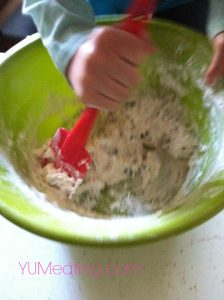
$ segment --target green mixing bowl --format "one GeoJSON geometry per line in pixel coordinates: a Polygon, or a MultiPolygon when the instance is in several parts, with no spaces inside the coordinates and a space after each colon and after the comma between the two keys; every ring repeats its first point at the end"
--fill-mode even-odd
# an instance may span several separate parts
{"type": "MultiPolygon", "coordinates": [[[[200,132],[200,139],[206,149],[198,156],[198,163],[190,173],[189,179],[186,185],[186,193],[184,204],[159,216],[155,215],[149,215],[138,217],[123,217],[111,219],[95,218],[80,216],[72,212],[60,209],[55,205],[47,201],[45,195],[36,189],[29,181],[29,163],[30,155],[34,149],[40,146],[53,135],[57,127],[70,126],[74,121],[74,115],[78,115],[82,106],[74,96],[73,92],[63,77],[56,69],[41,42],[38,35],[31,36],[8,51],[6,58],[0,67],[0,143],[1,147],[0,156],[0,211],[2,215],[16,224],[32,232],[51,239],[78,244],[99,245],[123,245],[156,240],[182,232],[195,226],[205,221],[220,211],[224,206],[224,146],[223,142],[224,130],[224,110],[222,103],[224,96],[222,88],[216,91],[204,87],[202,82],[204,72],[211,58],[212,52],[211,45],[205,36],[180,26],[160,21],[154,21],[150,26],[150,32],[158,51],[148,62],[149,67],[142,70],[149,81],[151,88],[158,92],[175,92],[179,83],[188,92],[180,94],[180,100],[189,112],[193,121],[200,132]],[[174,81],[173,86],[161,85],[155,69],[157,63],[176,67],[167,69],[174,81]]],[[[110,23],[110,19],[103,22],[110,23]]]]}

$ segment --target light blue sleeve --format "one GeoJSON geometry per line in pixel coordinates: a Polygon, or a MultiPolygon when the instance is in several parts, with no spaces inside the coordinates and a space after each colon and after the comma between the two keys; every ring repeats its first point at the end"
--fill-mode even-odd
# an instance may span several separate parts
{"type": "Polygon", "coordinates": [[[67,66],[70,60],[82,43],[86,41],[95,25],[95,17],[90,5],[84,0],[23,0],[23,12],[30,15],[33,19],[41,36],[43,43],[48,50],[55,64],[61,72],[65,74],[67,66]]]}
{"type": "Polygon", "coordinates": [[[210,0],[210,7],[208,17],[208,23],[207,30],[208,34],[211,38],[215,36],[219,33],[224,31],[224,0],[210,0]]]}

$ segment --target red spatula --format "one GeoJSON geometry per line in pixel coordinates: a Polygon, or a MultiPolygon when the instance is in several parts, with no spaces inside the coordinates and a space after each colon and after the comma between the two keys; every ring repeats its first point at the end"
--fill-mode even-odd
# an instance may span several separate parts
{"type": "MultiPolygon", "coordinates": [[[[59,168],[66,172],[70,176],[76,179],[83,178],[92,163],[92,159],[85,147],[96,118],[99,111],[94,108],[86,108],[70,132],[63,128],[59,128],[52,140],[50,146],[54,152],[55,156],[54,164],[55,168],[59,168]]],[[[127,17],[120,23],[118,27],[124,30],[140,37],[145,33],[145,26],[144,21],[149,20],[156,7],[158,0],[134,0],[127,12],[127,17]]],[[[46,165],[48,162],[44,160],[43,165],[46,165]]]]}

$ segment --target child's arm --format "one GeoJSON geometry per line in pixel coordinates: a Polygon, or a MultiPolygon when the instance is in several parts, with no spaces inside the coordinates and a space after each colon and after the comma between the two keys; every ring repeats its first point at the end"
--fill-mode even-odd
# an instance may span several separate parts
{"type": "Polygon", "coordinates": [[[210,85],[214,84],[224,76],[224,0],[210,0],[210,6],[208,18],[208,29],[207,27],[208,34],[213,41],[214,51],[213,58],[209,67],[205,75],[205,82],[210,85]]]}
{"type": "Polygon", "coordinates": [[[70,60],[81,44],[87,40],[95,25],[95,18],[91,7],[83,0],[23,0],[23,12],[31,15],[41,35],[42,41],[50,53],[57,67],[64,73],[70,60]]]}

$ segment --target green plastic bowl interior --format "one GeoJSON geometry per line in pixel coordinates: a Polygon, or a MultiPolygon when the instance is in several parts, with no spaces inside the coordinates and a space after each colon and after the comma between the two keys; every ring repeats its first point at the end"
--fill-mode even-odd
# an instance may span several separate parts
{"type": "MultiPolygon", "coordinates": [[[[211,45],[206,37],[183,27],[157,20],[150,24],[150,34],[159,51],[147,62],[151,66],[142,70],[151,87],[158,93],[176,92],[175,87],[161,85],[154,66],[158,63],[176,67],[167,69],[174,80],[189,92],[180,95],[181,103],[187,108],[191,115],[193,121],[200,130],[200,140],[206,146],[206,151],[202,151],[196,167],[191,173],[191,177],[186,188],[186,198],[184,204],[159,216],[128,217],[109,219],[99,219],[81,216],[61,209],[45,200],[45,195],[31,185],[27,183],[29,159],[29,154],[52,136],[58,127],[71,125],[74,121],[74,115],[78,116],[82,106],[73,93],[67,82],[53,64],[38,35],[31,36],[10,50],[0,68],[0,126],[1,130],[0,141],[1,150],[0,169],[0,211],[2,215],[16,224],[34,233],[52,239],[77,244],[100,245],[126,245],[140,242],[153,241],[185,231],[205,221],[224,208],[224,167],[222,153],[224,153],[223,139],[224,129],[224,111],[221,104],[224,95],[222,87],[216,91],[203,87],[203,74],[211,58],[212,52],[211,45]],[[182,76],[183,70],[188,76],[182,76]]],[[[111,23],[113,19],[108,19],[103,23],[111,23]]]]}

